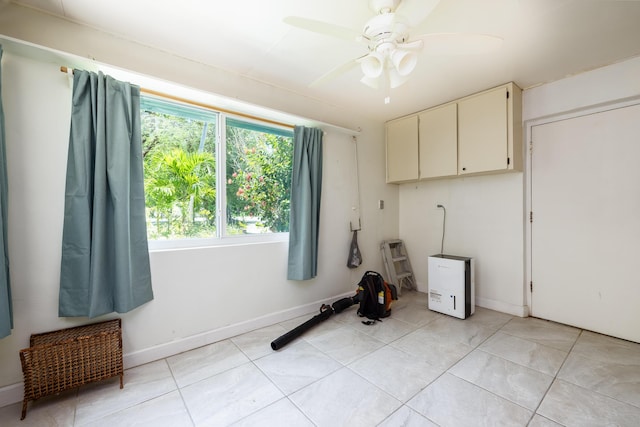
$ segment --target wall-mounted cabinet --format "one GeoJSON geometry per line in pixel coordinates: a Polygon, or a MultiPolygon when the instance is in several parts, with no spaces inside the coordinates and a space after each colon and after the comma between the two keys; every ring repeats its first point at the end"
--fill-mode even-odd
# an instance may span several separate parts
{"type": "Polygon", "coordinates": [[[491,173],[522,170],[522,90],[512,83],[508,84],[476,94],[409,116],[387,122],[387,183],[398,183],[422,179],[438,178],[460,175],[491,173]]]}
{"type": "Polygon", "coordinates": [[[419,178],[418,171],[418,116],[411,116],[387,122],[386,127],[386,165],[387,172],[386,181],[389,183],[396,183],[416,180],[419,178]]]}
{"type": "Polygon", "coordinates": [[[521,170],[522,157],[521,144],[521,90],[511,83],[458,101],[458,175],[513,170],[521,170]],[[514,105],[518,112],[517,116],[518,122],[514,120],[514,105]]]}

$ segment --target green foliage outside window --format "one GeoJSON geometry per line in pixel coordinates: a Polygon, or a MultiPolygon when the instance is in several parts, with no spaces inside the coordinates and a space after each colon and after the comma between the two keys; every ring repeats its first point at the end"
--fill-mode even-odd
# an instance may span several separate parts
{"type": "Polygon", "coordinates": [[[212,124],[167,114],[143,111],[142,116],[142,132],[145,178],[145,189],[149,239],[168,238],[204,237],[216,232],[215,214],[216,199],[215,146],[215,128],[212,124]]]}
{"type": "Polygon", "coordinates": [[[226,146],[226,165],[220,165],[216,155],[216,132],[217,120],[192,118],[143,108],[141,112],[148,236],[151,240],[214,237],[220,235],[217,229],[218,219],[216,213],[220,186],[216,181],[216,168],[224,167],[226,179],[226,206],[221,207],[226,213],[227,223],[224,227],[227,234],[288,231],[289,217],[289,195],[292,159],[292,136],[266,132],[259,126],[257,131],[250,126],[227,126],[225,134],[226,146]]]}
{"type": "Polygon", "coordinates": [[[292,138],[231,127],[227,127],[227,196],[229,212],[229,224],[233,224],[234,219],[245,217],[258,218],[257,226],[265,231],[274,232],[287,232],[289,227],[290,193],[292,158],[292,138]]]}

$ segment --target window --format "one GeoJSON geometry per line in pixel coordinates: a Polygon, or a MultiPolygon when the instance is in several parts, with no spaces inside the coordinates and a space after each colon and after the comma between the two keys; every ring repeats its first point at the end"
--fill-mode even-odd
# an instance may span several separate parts
{"type": "Polygon", "coordinates": [[[289,205],[293,142],[293,132],[289,129],[280,128],[257,121],[242,119],[220,112],[190,106],[153,97],[141,98],[142,137],[145,177],[146,211],[148,236],[149,240],[166,240],[216,238],[230,236],[287,232],[289,225],[289,205]]]}
{"type": "Polygon", "coordinates": [[[225,127],[226,155],[227,213],[226,234],[277,232],[289,232],[290,195],[293,143],[292,131],[284,131],[230,118],[227,118],[225,127]]]}

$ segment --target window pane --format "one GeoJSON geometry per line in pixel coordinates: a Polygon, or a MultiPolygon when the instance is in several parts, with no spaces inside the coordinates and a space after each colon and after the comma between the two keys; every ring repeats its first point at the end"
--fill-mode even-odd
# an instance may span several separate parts
{"type": "Polygon", "coordinates": [[[149,239],[173,239],[216,236],[216,174],[215,141],[217,117],[215,113],[171,103],[143,98],[141,110],[147,225],[149,239]]]}
{"type": "Polygon", "coordinates": [[[290,191],[292,160],[293,133],[248,122],[228,118],[226,125],[226,171],[227,221],[225,230],[227,235],[262,233],[285,232],[289,230],[290,191]]]}

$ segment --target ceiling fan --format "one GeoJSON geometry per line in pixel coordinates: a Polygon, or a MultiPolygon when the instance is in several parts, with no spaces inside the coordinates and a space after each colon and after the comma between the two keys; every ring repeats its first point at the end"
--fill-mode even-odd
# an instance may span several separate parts
{"type": "MultiPolygon", "coordinates": [[[[435,33],[416,35],[411,35],[412,25],[401,13],[403,8],[401,0],[369,0],[369,7],[376,14],[367,21],[361,32],[331,24],[306,18],[291,16],[284,18],[284,23],[310,31],[366,44],[369,52],[327,72],[309,85],[317,86],[359,65],[363,74],[361,82],[375,89],[382,87],[388,89],[396,88],[408,80],[409,75],[416,67],[419,53],[423,50],[426,41],[432,51],[452,53],[476,53],[490,50],[499,46],[503,40],[499,37],[481,34],[443,33],[435,33]]],[[[420,22],[425,20],[441,0],[420,0],[418,15],[420,22]]]]}

